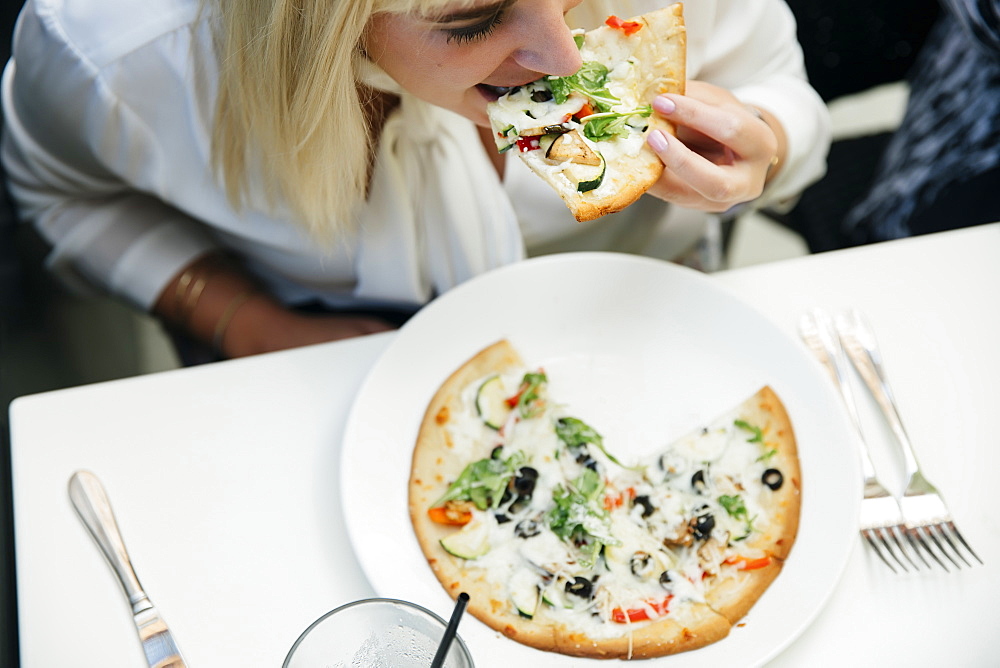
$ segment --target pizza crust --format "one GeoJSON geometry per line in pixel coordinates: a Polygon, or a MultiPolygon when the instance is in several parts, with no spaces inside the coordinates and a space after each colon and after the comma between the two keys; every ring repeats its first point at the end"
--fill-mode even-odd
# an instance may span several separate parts
{"type": "Polygon", "coordinates": [[[750,546],[761,549],[778,560],[784,560],[789,554],[797,534],[801,501],[801,473],[796,442],[791,422],[784,406],[772,388],[765,387],[748,401],[744,409],[749,421],[761,426],[764,435],[765,449],[772,449],[776,452],[769,460],[769,466],[781,472],[783,479],[782,487],[772,493],[771,508],[772,522],[761,536],[749,541],[750,546]]]}
{"type": "MultiPolygon", "coordinates": [[[[645,135],[656,129],[675,135],[674,125],[655,112],[649,119],[648,129],[643,134],[643,144],[638,154],[609,162],[605,180],[610,179],[611,188],[578,193],[574,187],[547,179],[567,205],[578,222],[584,222],[622,210],[637,200],[661,177],[664,167],[660,158],[645,142],[645,135]]],[[[686,79],[686,31],[684,26],[682,5],[674,4],[662,10],[630,19],[646,26],[635,35],[641,39],[634,53],[640,62],[653,62],[655,66],[645,69],[646,77],[639,85],[638,101],[649,103],[658,95],[666,93],[684,94],[686,79]]],[[[608,26],[603,26],[588,33],[586,45],[600,50],[602,42],[618,38],[620,32],[608,26]]]]}
{"type": "MultiPolygon", "coordinates": [[[[442,494],[450,482],[456,478],[468,462],[489,455],[488,450],[481,453],[464,453],[466,458],[455,456],[452,440],[447,428],[453,416],[463,409],[460,392],[471,382],[489,374],[522,367],[523,363],[517,351],[505,340],[501,340],[479,352],[447,378],[431,400],[421,424],[413,454],[409,484],[409,512],[418,541],[426,555],[442,555],[430,559],[429,563],[440,579],[454,581],[467,575],[461,567],[462,560],[449,556],[440,547],[439,540],[452,532],[452,528],[430,521],[426,511],[442,494]]],[[[452,598],[461,592],[449,588],[452,598]]],[[[479,604],[470,601],[470,612],[479,604]]]]}
{"type": "Polygon", "coordinates": [[[494,444],[486,442],[477,445],[478,452],[461,451],[448,431],[462,411],[469,411],[462,392],[477,379],[524,369],[522,358],[508,341],[500,340],[473,356],[445,380],[430,402],[421,424],[414,450],[409,485],[409,511],[415,534],[432,570],[452,599],[464,592],[469,594],[468,612],[494,630],[518,642],[537,649],[588,658],[652,658],[701,648],[724,638],[777,577],[794,541],[798,525],[801,486],[796,445],[789,417],[776,393],[766,386],[736,409],[736,415],[760,427],[766,448],[775,450],[768,463],[782,471],[785,483],[768,497],[769,507],[779,508],[776,518],[749,546],[772,559],[767,566],[743,571],[728,565],[726,576],[705,592],[706,604],[688,602],[676,606],[672,600],[668,614],[655,620],[623,624],[618,636],[594,638],[570,628],[540,604],[533,620],[519,616],[506,598],[499,598],[484,569],[467,567],[468,561],[448,554],[438,542],[457,529],[431,521],[427,512],[469,463],[489,456],[494,444]]]}

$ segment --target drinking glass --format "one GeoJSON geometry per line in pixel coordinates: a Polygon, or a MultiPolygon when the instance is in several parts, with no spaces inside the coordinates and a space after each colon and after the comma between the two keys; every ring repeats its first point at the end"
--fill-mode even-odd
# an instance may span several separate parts
{"type": "MultiPolygon", "coordinates": [[[[291,648],[282,668],[428,668],[431,664],[448,623],[436,614],[418,605],[400,600],[384,598],[374,598],[356,601],[337,608],[319,618],[304,631],[291,648]]],[[[473,668],[474,664],[466,646],[459,636],[455,636],[444,662],[444,668],[473,668]]]]}

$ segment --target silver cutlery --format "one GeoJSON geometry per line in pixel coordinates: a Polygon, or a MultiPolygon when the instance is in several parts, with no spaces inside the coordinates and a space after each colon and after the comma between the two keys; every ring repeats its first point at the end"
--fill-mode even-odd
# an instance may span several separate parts
{"type": "Polygon", "coordinates": [[[147,663],[150,668],[185,668],[186,664],[182,658],[171,633],[165,622],[144,591],[134,571],[108,498],[98,478],[88,471],[76,471],[69,480],[68,489],[71,502],[82,521],[95,541],[117,577],[129,602],[147,663]]]}
{"type": "Polygon", "coordinates": [[[799,323],[799,334],[833,379],[855,427],[856,443],[862,464],[863,482],[863,498],[860,509],[860,534],[883,562],[896,573],[893,561],[905,571],[909,570],[907,565],[917,568],[904,546],[906,533],[906,528],[900,506],[895,498],[878,479],[862,430],[853,394],[847,376],[847,362],[833,328],[833,322],[829,315],[820,309],[813,309],[802,316],[799,323]]]}
{"type": "Polygon", "coordinates": [[[962,568],[956,557],[967,566],[971,566],[962,548],[978,562],[983,563],[959,531],[939,492],[927,479],[919,467],[909,438],[905,430],[884,371],[881,355],[873,331],[862,314],[855,309],[837,315],[835,322],[844,349],[879,407],[903,453],[906,484],[899,502],[906,524],[906,535],[921,557],[920,548],[929,555],[945,570],[949,570],[942,556],[957,568],[962,568]]]}

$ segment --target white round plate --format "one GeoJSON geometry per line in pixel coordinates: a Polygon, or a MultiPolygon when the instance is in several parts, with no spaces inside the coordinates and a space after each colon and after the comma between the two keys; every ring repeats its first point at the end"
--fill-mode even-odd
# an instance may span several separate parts
{"type": "MultiPolygon", "coordinates": [[[[803,499],[798,539],[780,576],[726,639],[695,652],[649,661],[649,665],[760,665],[780,652],[807,627],[823,607],[841,575],[857,535],[861,472],[847,419],[833,387],[803,345],[701,273],[680,266],[636,256],[608,253],[574,253],[542,257],[504,267],[466,282],[429,304],[405,325],[370,372],[357,397],[345,428],[341,466],[343,507],[349,534],[363,569],[378,595],[416,602],[447,617],[453,604],[428,566],[413,533],[407,510],[407,489],[412,449],[426,406],[442,382],[476,352],[503,337],[511,341],[528,365],[546,369],[552,394],[598,430],[617,457],[628,459],[658,449],[745,399],[767,383],[786,404],[798,441],[802,469],[803,499]]],[[[510,641],[467,614],[459,629],[478,667],[521,665],[574,666],[599,663],[543,652],[510,641]]]]}

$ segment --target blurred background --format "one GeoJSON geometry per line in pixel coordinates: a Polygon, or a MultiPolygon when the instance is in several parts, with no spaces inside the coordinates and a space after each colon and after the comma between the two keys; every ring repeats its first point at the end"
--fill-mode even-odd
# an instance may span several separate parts
{"type": "MultiPolygon", "coordinates": [[[[791,210],[758,212],[720,223],[689,254],[690,263],[710,271],[776,261],[837,247],[828,230],[866,189],[883,146],[902,117],[907,98],[906,73],[940,10],[935,0],[787,0],[799,20],[799,32],[810,80],[830,106],[835,132],[827,177],[807,190],[791,210]]],[[[17,666],[16,619],[7,411],[10,401],[18,396],[177,368],[178,360],[158,323],[108,298],[72,294],[48,277],[43,265],[47,247],[28,226],[17,224],[5,195],[0,203],[0,396],[4,409],[0,414],[0,543],[3,568],[0,581],[0,666],[17,666]]],[[[0,2],[0,62],[9,57],[10,38],[20,1],[0,2]]]]}

